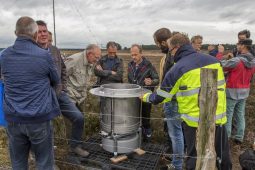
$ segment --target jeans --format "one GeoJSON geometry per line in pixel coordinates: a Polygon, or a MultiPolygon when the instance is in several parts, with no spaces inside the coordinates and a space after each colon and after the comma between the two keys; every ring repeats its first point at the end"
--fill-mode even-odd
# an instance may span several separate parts
{"type": "Polygon", "coordinates": [[[71,139],[69,143],[71,148],[74,148],[81,144],[82,144],[82,136],[84,129],[84,117],[83,115],[73,102],[72,102],[67,94],[68,93],[62,92],[61,93],[58,99],[58,100],[62,114],[63,114],[63,116],[70,120],[72,122],[72,126],[71,139]]]}
{"type": "MultiPolygon", "coordinates": [[[[215,134],[215,143],[216,159],[216,163],[217,169],[226,170],[231,170],[232,168],[232,164],[230,158],[229,152],[229,148],[227,134],[225,126],[223,124],[222,126],[216,125],[215,134]]],[[[197,155],[196,146],[196,138],[197,128],[188,126],[184,121],[183,125],[183,129],[187,148],[186,170],[195,170],[196,166],[196,159],[197,155]]]]}
{"type": "Polygon", "coordinates": [[[173,160],[172,162],[175,167],[176,170],[181,170],[182,168],[183,160],[182,156],[184,155],[184,139],[182,129],[182,121],[178,112],[178,106],[177,101],[172,101],[164,104],[164,108],[165,116],[167,119],[168,133],[170,137],[172,142],[173,156],[173,160]]]}
{"type": "Polygon", "coordinates": [[[228,139],[229,138],[231,137],[232,129],[232,124],[233,118],[235,121],[233,122],[237,124],[235,124],[236,129],[236,133],[232,135],[233,138],[238,140],[242,142],[244,137],[245,123],[245,107],[246,99],[235,100],[233,99],[227,98],[227,122],[226,127],[228,135],[228,139]]]}
{"type": "Polygon", "coordinates": [[[35,155],[36,165],[38,170],[54,170],[54,160],[53,141],[53,137],[52,126],[49,120],[45,122],[33,124],[27,124],[13,123],[7,122],[7,133],[9,140],[9,146],[11,162],[13,170],[28,170],[28,161],[29,151],[32,149],[35,155]]]}

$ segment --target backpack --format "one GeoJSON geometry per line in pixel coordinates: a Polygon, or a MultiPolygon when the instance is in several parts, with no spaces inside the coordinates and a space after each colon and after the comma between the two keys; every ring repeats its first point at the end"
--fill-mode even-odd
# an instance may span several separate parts
{"type": "Polygon", "coordinates": [[[246,151],[239,156],[239,161],[242,168],[242,170],[255,170],[255,150],[251,149],[247,149],[246,151]]]}
{"type": "Polygon", "coordinates": [[[6,127],[7,123],[4,117],[3,106],[3,101],[4,89],[4,85],[1,79],[0,82],[0,126],[6,127]]]}

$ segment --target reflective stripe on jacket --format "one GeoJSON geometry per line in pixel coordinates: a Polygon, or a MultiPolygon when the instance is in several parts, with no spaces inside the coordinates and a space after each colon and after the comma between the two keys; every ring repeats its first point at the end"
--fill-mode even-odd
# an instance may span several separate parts
{"type": "Polygon", "coordinates": [[[176,63],[173,67],[167,74],[162,83],[161,87],[156,92],[152,94],[148,94],[144,96],[144,101],[148,101],[154,103],[166,102],[171,101],[173,96],[177,96],[176,97],[178,104],[178,111],[181,115],[181,117],[189,126],[194,127],[198,127],[200,109],[198,103],[199,103],[198,98],[201,85],[200,80],[201,68],[218,69],[218,99],[216,113],[216,124],[225,124],[227,120],[226,115],[226,100],[225,83],[223,71],[221,66],[219,62],[214,57],[195,52],[190,45],[183,45],[177,52],[175,56],[175,61],[176,63]]]}

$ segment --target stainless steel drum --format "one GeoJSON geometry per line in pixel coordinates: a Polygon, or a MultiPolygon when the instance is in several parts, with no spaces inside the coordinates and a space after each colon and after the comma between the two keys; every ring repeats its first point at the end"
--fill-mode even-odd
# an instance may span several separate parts
{"type": "Polygon", "coordinates": [[[134,84],[111,83],[113,84],[106,84],[96,88],[90,90],[90,93],[101,97],[100,100],[100,111],[101,109],[100,117],[100,121],[102,136],[102,144],[104,149],[115,154],[120,153],[126,153],[131,152],[135,149],[140,147],[141,138],[140,121],[140,106],[141,102],[139,98],[142,94],[150,91],[142,88],[138,85],[134,84]]]}
{"type": "Polygon", "coordinates": [[[139,127],[140,122],[139,115],[140,102],[139,98],[116,98],[102,97],[101,100],[101,115],[102,119],[101,120],[101,124],[102,130],[108,133],[112,132],[112,129],[115,133],[120,134],[124,134],[131,133],[138,129],[139,127]]]}

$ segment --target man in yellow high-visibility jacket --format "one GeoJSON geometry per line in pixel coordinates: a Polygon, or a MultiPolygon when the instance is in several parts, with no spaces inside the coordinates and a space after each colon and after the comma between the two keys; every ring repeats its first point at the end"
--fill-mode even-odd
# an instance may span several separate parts
{"type": "Polygon", "coordinates": [[[153,94],[148,93],[143,96],[143,101],[149,102],[155,104],[162,102],[167,102],[171,101],[173,97],[176,98],[178,105],[178,111],[181,115],[183,122],[184,135],[187,147],[187,152],[186,169],[191,170],[195,169],[196,163],[196,155],[195,140],[196,132],[199,122],[199,116],[200,110],[198,103],[199,90],[201,86],[200,81],[200,74],[201,68],[209,68],[218,70],[218,88],[223,90],[218,90],[218,99],[216,111],[216,121],[215,144],[215,148],[217,156],[217,165],[218,169],[230,170],[232,166],[229,155],[229,151],[228,140],[225,125],[227,120],[226,115],[226,103],[225,82],[222,67],[216,58],[211,56],[196,52],[191,46],[190,41],[186,35],[179,33],[172,36],[169,40],[169,51],[174,58],[175,64],[167,73],[159,89],[153,94]]]}

